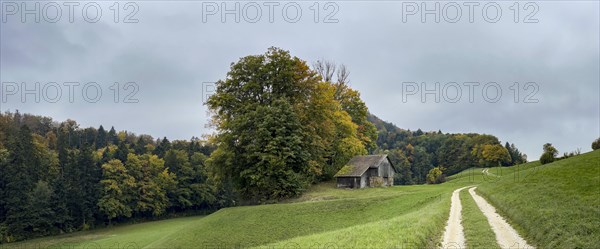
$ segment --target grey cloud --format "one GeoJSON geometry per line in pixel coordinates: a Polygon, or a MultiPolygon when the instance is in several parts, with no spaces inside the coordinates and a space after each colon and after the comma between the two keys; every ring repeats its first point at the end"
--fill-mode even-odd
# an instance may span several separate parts
{"type": "Polygon", "coordinates": [[[299,2],[303,9],[303,19],[297,23],[286,23],[279,14],[271,24],[264,17],[259,23],[235,22],[220,23],[219,16],[211,16],[207,23],[202,22],[201,2],[139,2],[138,23],[113,23],[107,5],[101,22],[93,24],[83,22],[48,24],[10,22],[1,24],[2,81],[29,82],[70,81],[99,82],[105,96],[99,103],[87,103],[80,98],[74,103],[23,103],[13,98],[0,108],[53,116],[56,120],[76,119],[84,126],[113,125],[120,129],[177,139],[187,139],[210,131],[203,128],[207,120],[206,109],[202,104],[202,83],[224,78],[230,63],[245,55],[262,53],[270,46],[281,47],[310,62],[323,58],[346,64],[351,69],[351,85],[359,91],[373,113],[406,129],[441,130],[445,132],[477,132],[497,135],[502,140],[514,143],[533,159],[539,157],[542,143],[553,142],[561,152],[579,149],[588,151],[592,140],[600,135],[599,39],[598,2],[536,2],[540,7],[537,24],[514,23],[508,8],[510,3],[500,2],[504,12],[500,23],[488,23],[476,15],[476,22],[470,24],[464,19],[458,23],[421,23],[418,16],[411,16],[407,23],[402,22],[401,3],[385,1],[358,2],[339,2],[338,23],[314,23],[309,2],[299,2]],[[494,81],[503,87],[503,98],[497,103],[486,103],[478,91],[474,103],[469,103],[464,88],[462,100],[457,103],[422,101],[413,95],[406,104],[402,102],[402,83],[406,81],[439,83],[477,81],[483,84],[494,81]],[[531,80],[539,85],[537,104],[513,103],[509,88],[516,80],[522,84],[531,80]],[[113,103],[110,88],[117,80],[121,85],[131,80],[139,84],[138,104],[113,103]]]}

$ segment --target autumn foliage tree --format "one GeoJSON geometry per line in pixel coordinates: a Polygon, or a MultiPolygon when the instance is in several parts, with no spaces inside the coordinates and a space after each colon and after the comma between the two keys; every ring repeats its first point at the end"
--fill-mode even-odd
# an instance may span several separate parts
{"type": "Polygon", "coordinates": [[[98,202],[99,209],[108,217],[109,221],[115,218],[125,217],[129,217],[132,215],[133,209],[131,204],[134,202],[135,190],[136,185],[135,178],[130,175],[128,171],[120,160],[114,159],[103,165],[102,164],[103,180],[100,181],[102,186],[101,193],[101,197],[98,202]]]}
{"type": "Polygon", "coordinates": [[[209,160],[212,171],[219,179],[231,179],[243,196],[257,202],[294,196],[300,193],[312,182],[331,178],[353,155],[368,153],[366,147],[374,141],[374,129],[369,131],[373,134],[363,135],[360,131],[362,121],[366,122],[366,108],[356,93],[352,93],[349,88],[343,91],[346,97],[336,97],[339,89],[335,84],[323,79],[303,61],[278,48],[271,48],[264,54],[244,57],[232,64],[226,79],[216,82],[216,93],[209,98],[206,104],[213,113],[213,122],[218,132],[215,141],[218,147],[209,160]],[[356,118],[351,115],[349,110],[356,110],[356,118]]]}

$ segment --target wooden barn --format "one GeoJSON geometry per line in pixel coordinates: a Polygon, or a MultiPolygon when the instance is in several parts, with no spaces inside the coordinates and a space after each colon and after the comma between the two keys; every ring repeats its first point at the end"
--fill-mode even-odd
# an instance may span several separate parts
{"type": "Polygon", "coordinates": [[[351,159],[335,176],[337,180],[337,188],[360,188],[386,186],[393,186],[394,180],[394,175],[396,171],[387,155],[369,155],[365,156],[357,156],[351,159]]]}

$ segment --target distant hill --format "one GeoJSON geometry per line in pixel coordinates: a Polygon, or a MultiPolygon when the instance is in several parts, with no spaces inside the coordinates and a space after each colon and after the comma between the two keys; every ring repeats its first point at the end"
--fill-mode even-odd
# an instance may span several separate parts
{"type": "Polygon", "coordinates": [[[424,183],[428,171],[435,167],[443,167],[445,175],[451,175],[472,167],[489,167],[501,165],[508,166],[526,162],[526,156],[519,151],[515,145],[507,142],[502,146],[498,138],[492,135],[475,133],[457,134],[444,133],[440,130],[436,131],[423,131],[419,128],[415,131],[400,128],[392,123],[385,121],[370,113],[367,119],[377,127],[378,136],[376,143],[378,148],[371,153],[388,153],[398,169],[405,172],[396,183],[403,184],[424,183]],[[501,161],[490,161],[482,155],[482,151],[487,149],[494,149],[509,155],[501,161]],[[504,147],[505,152],[499,147],[504,147]],[[407,165],[404,159],[408,161],[407,165]]]}

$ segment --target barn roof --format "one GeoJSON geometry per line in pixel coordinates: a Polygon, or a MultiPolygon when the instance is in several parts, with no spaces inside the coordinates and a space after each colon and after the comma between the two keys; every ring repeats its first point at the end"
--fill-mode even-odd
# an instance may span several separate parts
{"type": "Polygon", "coordinates": [[[359,177],[365,173],[369,168],[378,168],[381,163],[385,160],[389,160],[386,154],[382,155],[376,155],[356,156],[349,161],[345,166],[341,168],[339,172],[336,173],[335,177],[359,177]]]}

